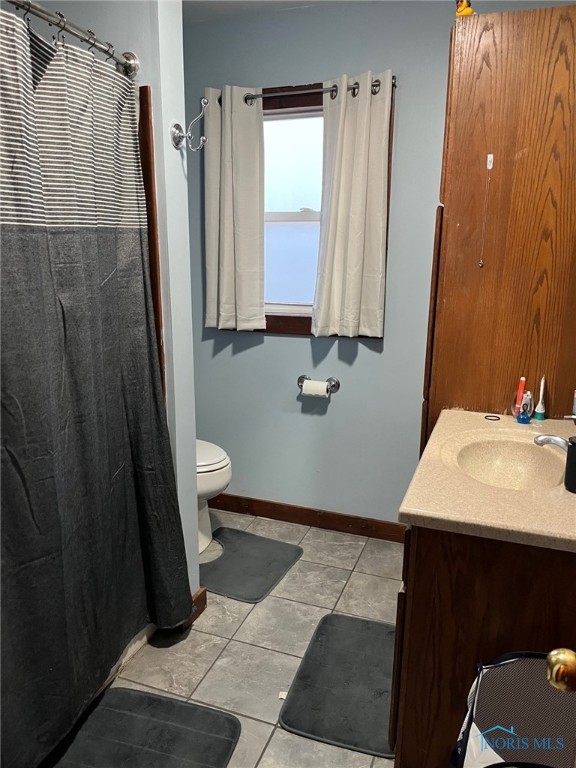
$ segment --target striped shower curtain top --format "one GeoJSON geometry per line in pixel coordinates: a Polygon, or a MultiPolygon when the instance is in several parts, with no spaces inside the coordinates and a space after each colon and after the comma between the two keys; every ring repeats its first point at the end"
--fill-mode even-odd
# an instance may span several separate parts
{"type": "Polygon", "coordinates": [[[185,622],[193,611],[161,383],[149,285],[145,202],[139,158],[134,84],[111,66],[74,47],[48,44],[12,14],[0,11],[0,234],[2,250],[1,298],[2,414],[2,766],[33,768],[61,741],[99,690],[130,640],[149,623],[171,628],[185,622]]]}
{"type": "Polygon", "coordinates": [[[97,60],[90,52],[66,45],[53,45],[27,29],[24,23],[10,13],[2,12],[2,46],[9,54],[2,57],[2,108],[0,114],[0,146],[2,197],[0,201],[0,215],[3,223],[35,226],[88,227],[106,226],[136,228],[146,227],[145,200],[139,161],[135,93],[134,84],[107,63],[97,60]]]}

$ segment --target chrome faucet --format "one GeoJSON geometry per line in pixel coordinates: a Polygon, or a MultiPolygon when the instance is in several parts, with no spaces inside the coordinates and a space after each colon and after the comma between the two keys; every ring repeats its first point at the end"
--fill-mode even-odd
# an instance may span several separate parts
{"type": "Polygon", "coordinates": [[[566,467],[564,481],[564,485],[567,491],[576,494],[576,435],[567,439],[553,435],[537,435],[534,439],[534,443],[540,446],[551,444],[566,450],[567,454],[566,467]]]}
{"type": "Polygon", "coordinates": [[[565,439],[558,436],[550,435],[539,435],[534,438],[534,443],[540,446],[548,444],[552,444],[567,451],[569,447],[569,441],[565,439]]]}

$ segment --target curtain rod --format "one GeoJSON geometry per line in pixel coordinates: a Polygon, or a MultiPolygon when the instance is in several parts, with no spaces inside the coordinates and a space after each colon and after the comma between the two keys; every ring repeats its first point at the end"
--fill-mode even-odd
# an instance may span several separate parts
{"type": "Polygon", "coordinates": [[[128,77],[134,78],[139,70],[140,66],[138,58],[134,53],[126,52],[121,55],[114,52],[114,48],[111,43],[98,40],[92,30],[84,30],[68,22],[64,15],[58,11],[54,14],[29,0],[8,0],[8,2],[24,11],[24,19],[30,13],[57,27],[59,31],[66,32],[79,39],[83,42],[89,44],[88,50],[94,48],[104,54],[108,54],[107,59],[111,58],[122,68],[128,77]]]}
{"type": "MultiPolygon", "coordinates": [[[[253,104],[256,99],[277,98],[288,96],[307,95],[305,94],[331,93],[331,98],[336,98],[338,91],[338,84],[330,87],[319,89],[305,89],[294,91],[290,91],[267,93],[253,94],[249,93],[244,96],[245,103],[249,105],[253,104]]],[[[380,89],[381,81],[377,79],[372,82],[372,94],[376,95],[380,89]]],[[[348,86],[348,91],[357,91],[353,95],[357,93],[360,85],[356,82],[348,86]]],[[[392,86],[395,88],[397,84],[396,80],[396,76],[392,76],[392,86]]]]}

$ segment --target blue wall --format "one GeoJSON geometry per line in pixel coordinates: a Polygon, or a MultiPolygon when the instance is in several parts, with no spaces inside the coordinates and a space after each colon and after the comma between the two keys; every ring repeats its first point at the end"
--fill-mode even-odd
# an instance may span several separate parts
{"type": "MultiPolygon", "coordinates": [[[[263,87],[319,81],[337,76],[391,68],[397,77],[385,326],[384,340],[320,339],[218,331],[203,329],[202,208],[201,157],[194,156],[189,163],[189,179],[196,400],[198,437],[221,444],[232,458],[233,474],[230,493],[393,521],[418,460],[423,378],[435,212],[438,201],[444,124],[449,38],[454,15],[454,2],[337,2],[286,11],[269,11],[192,24],[183,5],[187,120],[196,115],[204,87],[228,84],[263,87]],[[342,387],[326,408],[325,401],[299,401],[296,380],[301,373],[316,379],[338,376],[342,387]]],[[[477,10],[496,11],[521,6],[515,3],[488,2],[477,10]]]]}

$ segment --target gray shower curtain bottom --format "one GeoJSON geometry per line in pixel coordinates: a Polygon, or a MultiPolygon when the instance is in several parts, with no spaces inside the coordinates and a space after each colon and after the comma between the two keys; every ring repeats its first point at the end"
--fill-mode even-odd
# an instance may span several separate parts
{"type": "Polygon", "coordinates": [[[150,621],[163,628],[178,625],[191,617],[192,606],[159,371],[148,285],[146,230],[141,228],[86,227],[72,228],[2,225],[2,577],[2,764],[8,768],[33,768],[57,744],[100,688],[129,641],[150,621]]]}

